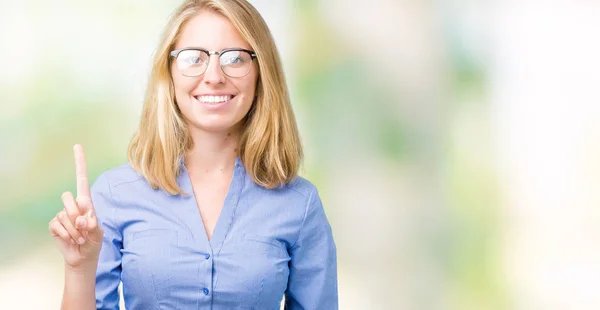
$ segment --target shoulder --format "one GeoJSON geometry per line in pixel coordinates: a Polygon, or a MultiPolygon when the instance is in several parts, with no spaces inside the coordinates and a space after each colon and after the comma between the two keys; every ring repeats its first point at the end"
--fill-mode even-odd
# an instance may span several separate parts
{"type": "Polygon", "coordinates": [[[300,214],[305,214],[307,207],[315,202],[315,200],[319,200],[316,186],[304,177],[298,176],[290,182],[271,189],[261,186],[253,182],[250,178],[246,178],[246,186],[247,186],[243,192],[245,197],[252,200],[254,204],[264,205],[268,207],[280,205],[286,206],[286,210],[294,210],[300,214]]]}
{"type": "Polygon", "coordinates": [[[318,191],[316,187],[312,182],[301,176],[297,176],[294,180],[281,186],[271,189],[267,189],[258,185],[254,184],[257,189],[260,188],[258,191],[263,195],[269,198],[269,200],[278,199],[284,200],[286,205],[296,205],[301,208],[305,208],[316,199],[318,199],[318,191]]]}
{"type": "Polygon", "coordinates": [[[117,187],[124,184],[132,183],[144,180],[143,176],[138,173],[129,163],[127,163],[112,168],[105,171],[100,174],[95,181],[92,187],[97,189],[104,188],[107,190],[112,190],[117,187]]]}
{"type": "MultiPolygon", "coordinates": [[[[133,187],[126,186],[126,184],[131,184],[145,181],[144,178],[132,168],[130,164],[124,164],[113,168],[103,172],[97,177],[90,190],[95,210],[101,220],[105,224],[116,218],[114,214],[122,206],[123,198],[129,196],[124,194],[130,194],[134,191],[133,187]]],[[[132,197],[140,197],[140,192],[136,192],[132,197]]]]}
{"type": "Polygon", "coordinates": [[[284,189],[296,194],[308,200],[313,196],[318,196],[318,192],[316,186],[308,180],[300,176],[298,176],[291,182],[285,185],[284,189]]]}
{"type": "Polygon", "coordinates": [[[288,192],[287,196],[293,200],[297,201],[299,206],[302,206],[302,212],[305,218],[311,213],[318,211],[323,209],[322,202],[317,187],[310,181],[305,178],[299,176],[291,182],[285,185],[284,190],[288,192]]]}
{"type": "Polygon", "coordinates": [[[325,213],[322,202],[317,189],[313,183],[302,177],[298,177],[287,185],[288,190],[295,193],[298,196],[302,197],[302,215],[300,225],[298,226],[297,235],[295,241],[291,244],[295,247],[303,242],[316,243],[315,239],[322,237],[327,237],[327,232],[331,233],[331,229],[325,213]]]}

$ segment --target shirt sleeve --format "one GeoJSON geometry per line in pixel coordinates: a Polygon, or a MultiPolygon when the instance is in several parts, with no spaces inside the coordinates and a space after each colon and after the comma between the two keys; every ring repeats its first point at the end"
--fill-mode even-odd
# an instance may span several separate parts
{"type": "Polygon", "coordinates": [[[92,199],[97,217],[104,233],[103,238],[96,275],[96,308],[100,310],[119,310],[119,296],[118,287],[121,279],[122,237],[115,219],[116,205],[113,199],[108,179],[104,175],[100,175],[92,187],[91,190],[92,199]]]}
{"type": "Polygon", "coordinates": [[[328,222],[318,193],[315,189],[309,198],[306,213],[298,239],[290,250],[291,259],[289,265],[290,270],[287,288],[285,294],[285,310],[317,309],[330,310],[338,309],[336,246],[334,242],[331,228],[328,222]]]}

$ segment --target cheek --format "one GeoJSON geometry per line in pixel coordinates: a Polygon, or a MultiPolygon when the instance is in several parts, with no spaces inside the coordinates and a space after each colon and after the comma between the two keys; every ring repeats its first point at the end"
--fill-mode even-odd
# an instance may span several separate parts
{"type": "Polygon", "coordinates": [[[194,89],[195,85],[193,79],[188,78],[184,78],[176,73],[172,75],[173,87],[174,87],[176,99],[183,100],[185,100],[188,96],[189,92],[194,89]]]}
{"type": "Polygon", "coordinates": [[[252,101],[254,97],[256,94],[257,81],[257,77],[255,75],[250,78],[246,80],[243,81],[243,84],[241,84],[239,89],[243,92],[245,97],[249,100],[252,101]]]}
{"type": "Polygon", "coordinates": [[[246,83],[243,84],[245,85],[240,85],[240,88],[238,88],[243,94],[243,101],[240,105],[245,109],[249,109],[252,104],[254,100],[255,94],[255,87],[256,83],[250,82],[246,83]]]}

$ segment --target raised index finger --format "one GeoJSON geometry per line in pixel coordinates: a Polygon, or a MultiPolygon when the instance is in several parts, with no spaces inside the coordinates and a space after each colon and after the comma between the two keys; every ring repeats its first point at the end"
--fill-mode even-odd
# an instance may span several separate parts
{"type": "Polygon", "coordinates": [[[91,201],[91,197],[86,164],[85,156],[84,151],[82,145],[76,144],[73,148],[75,160],[76,173],[77,195],[78,200],[91,201]]]}

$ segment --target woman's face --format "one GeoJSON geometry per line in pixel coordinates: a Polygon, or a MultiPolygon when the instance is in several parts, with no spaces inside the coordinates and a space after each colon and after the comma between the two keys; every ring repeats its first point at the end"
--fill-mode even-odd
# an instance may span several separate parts
{"type": "MultiPolygon", "coordinates": [[[[206,57],[202,55],[193,53],[186,55],[180,54],[180,60],[172,60],[171,73],[175,90],[176,102],[186,122],[191,130],[200,130],[208,132],[223,132],[237,130],[236,126],[245,117],[253,103],[258,76],[256,60],[252,61],[248,74],[242,77],[231,77],[225,74],[221,67],[221,62],[235,66],[242,62],[240,58],[227,56],[220,62],[219,55],[210,55],[208,61],[208,66],[203,74],[193,77],[184,76],[178,68],[177,62],[183,61],[183,65],[190,64],[196,66],[203,61],[194,56],[206,57]]],[[[223,16],[208,10],[204,10],[187,22],[182,29],[179,39],[174,49],[179,49],[191,47],[200,48],[210,51],[220,51],[231,48],[251,49],[231,23],[223,16]]]]}

